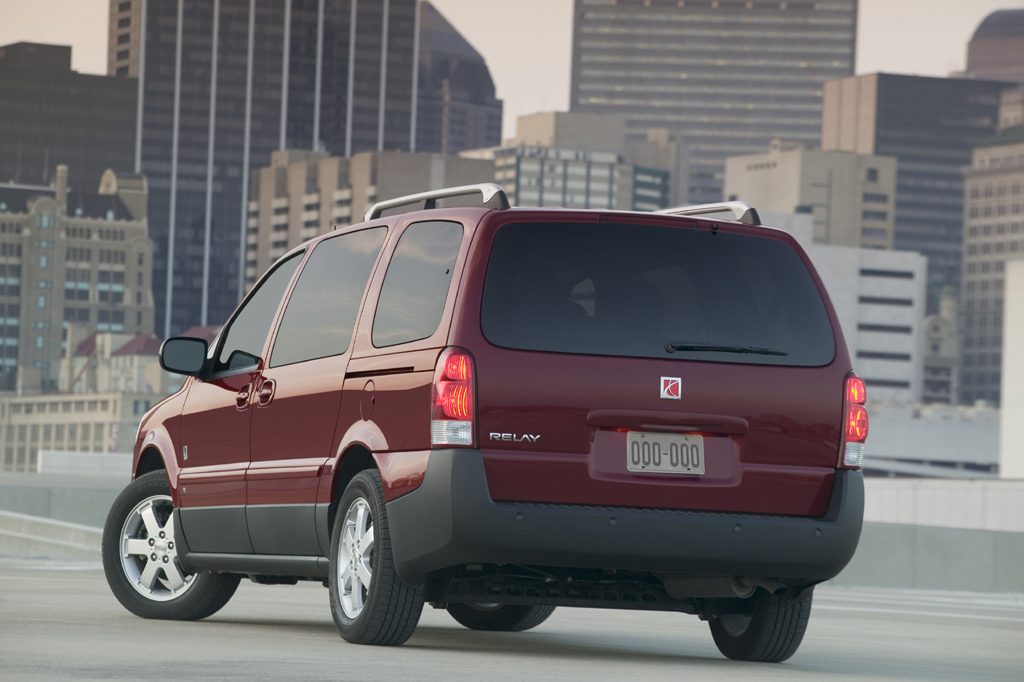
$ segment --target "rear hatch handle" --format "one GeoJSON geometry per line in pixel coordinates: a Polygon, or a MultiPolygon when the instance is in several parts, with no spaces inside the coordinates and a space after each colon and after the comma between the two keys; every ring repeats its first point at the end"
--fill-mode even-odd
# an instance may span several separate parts
{"type": "Polygon", "coordinates": [[[612,409],[594,409],[587,413],[587,424],[592,427],[615,428],[624,428],[640,430],[691,432],[695,431],[729,435],[743,435],[749,431],[749,423],[746,419],[735,416],[660,410],[612,409]]]}

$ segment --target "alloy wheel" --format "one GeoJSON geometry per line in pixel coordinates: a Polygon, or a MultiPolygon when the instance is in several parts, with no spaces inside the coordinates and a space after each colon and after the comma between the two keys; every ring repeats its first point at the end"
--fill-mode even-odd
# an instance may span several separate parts
{"type": "Polygon", "coordinates": [[[346,617],[354,620],[361,614],[368,597],[373,575],[374,529],[370,507],[366,499],[358,497],[351,503],[344,517],[339,546],[338,567],[338,590],[342,609],[346,617]]]}
{"type": "Polygon", "coordinates": [[[137,504],[127,516],[122,528],[120,548],[122,570],[133,588],[148,599],[161,602],[175,599],[187,591],[194,583],[195,574],[185,574],[180,566],[175,538],[175,527],[171,497],[164,495],[157,495],[146,498],[137,504]]]}

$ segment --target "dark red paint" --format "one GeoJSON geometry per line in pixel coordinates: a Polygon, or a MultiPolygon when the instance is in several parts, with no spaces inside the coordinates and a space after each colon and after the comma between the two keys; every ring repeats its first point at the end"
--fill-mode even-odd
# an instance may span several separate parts
{"type": "MultiPolygon", "coordinates": [[[[834,359],[827,367],[801,368],[652,359],[583,356],[510,350],[494,347],[482,335],[480,321],[482,288],[492,241],[502,223],[530,221],[587,222],[622,219],[589,211],[453,208],[400,215],[373,223],[390,227],[388,237],[370,280],[349,350],[337,356],[211,379],[189,379],[182,391],[162,402],[144,418],[136,446],[136,467],[144,451],[161,453],[178,505],[186,506],[330,503],[343,458],[356,448],[369,452],[377,463],[389,501],[421,485],[430,455],[430,403],[436,360],[444,348],[455,345],[471,352],[476,374],[476,443],[483,452],[490,493],[497,500],[821,516],[827,507],[840,447],[844,382],[851,365],[835,315],[809,260],[789,235],[764,228],[720,223],[720,229],[787,241],[808,266],[825,302],[837,338],[834,359]],[[373,312],[391,253],[404,228],[414,222],[440,219],[462,222],[465,234],[439,328],[430,338],[385,349],[372,347],[373,312]],[[633,429],[703,434],[708,472],[703,476],[671,476],[629,473],[625,469],[625,431],[633,429]],[[661,376],[681,377],[681,400],[660,399],[661,376]],[[535,444],[491,439],[491,432],[540,435],[535,444]]],[[[629,220],[691,230],[707,224],[695,219],[630,215],[629,220]]],[[[267,358],[275,337],[272,331],[263,351],[267,358]]],[[[318,240],[303,246],[309,254],[318,240]]]]}

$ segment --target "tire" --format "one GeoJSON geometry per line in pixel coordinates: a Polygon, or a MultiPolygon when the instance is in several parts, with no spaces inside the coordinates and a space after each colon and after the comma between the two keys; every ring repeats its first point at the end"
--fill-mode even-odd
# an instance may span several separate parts
{"type": "Polygon", "coordinates": [[[400,645],[409,639],[418,624],[424,604],[422,588],[408,585],[399,578],[394,565],[380,473],[372,469],[358,473],[347,486],[339,502],[331,538],[329,590],[332,615],[340,636],[350,643],[376,645],[400,645]]]}
{"type": "Polygon", "coordinates": [[[733,660],[768,662],[781,662],[791,657],[800,646],[807,627],[812,605],[813,588],[809,588],[796,596],[785,594],[770,594],[762,590],[752,597],[749,612],[745,614],[724,614],[709,621],[712,636],[721,653],[733,660]]]}
{"type": "Polygon", "coordinates": [[[199,620],[216,613],[231,599],[239,583],[240,575],[207,573],[187,574],[180,567],[175,544],[175,528],[170,514],[172,510],[169,483],[163,470],[148,473],[132,481],[115,500],[105,522],[101,545],[101,552],[105,576],[113,594],[127,610],[143,618],[178,620],[199,620]]]}
{"type": "Polygon", "coordinates": [[[528,630],[538,626],[550,617],[555,610],[555,606],[535,605],[497,605],[473,603],[450,604],[447,608],[450,615],[458,622],[469,629],[483,631],[519,632],[528,630]]]}

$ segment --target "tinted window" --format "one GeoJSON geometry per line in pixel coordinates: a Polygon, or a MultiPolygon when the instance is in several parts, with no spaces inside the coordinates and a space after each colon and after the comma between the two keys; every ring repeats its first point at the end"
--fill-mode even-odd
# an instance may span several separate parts
{"type": "Polygon", "coordinates": [[[321,242],[309,257],[290,296],[275,342],[271,358],[271,366],[277,366],[344,353],[349,346],[359,306],[371,271],[386,235],[386,228],[381,227],[342,235],[321,242]]]}
{"type": "Polygon", "coordinates": [[[829,364],[835,352],[830,322],[820,295],[799,255],[786,243],[772,238],[685,228],[614,224],[513,224],[502,227],[496,236],[486,276],[482,316],[483,332],[493,344],[511,348],[572,353],[809,366],[829,364]],[[667,344],[688,345],[687,350],[668,350],[667,344]],[[767,355],[756,349],[775,351],[767,355]]]}
{"type": "Polygon", "coordinates": [[[235,318],[227,332],[219,353],[216,371],[227,370],[238,370],[254,366],[262,351],[277,309],[289,282],[301,259],[301,254],[296,254],[280,264],[261,282],[235,318]]]}
{"type": "Polygon", "coordinates": [[[384,347],[426,338],[435,332],[439,324],[452,275],[452,270],[460,248],[463,232],[462,226],[457,223],[436,221],[413,224],[405,230],[392,257],[382,287],[373,324],[372,339],[375,347],[384,347]]]}

